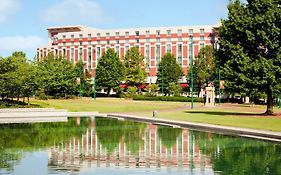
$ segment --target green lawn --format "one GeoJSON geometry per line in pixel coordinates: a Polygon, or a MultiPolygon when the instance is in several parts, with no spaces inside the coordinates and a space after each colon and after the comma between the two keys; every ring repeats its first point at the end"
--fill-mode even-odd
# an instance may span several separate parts
{"type": "Polygon", "coordinates": [[[158,118],[177,120],[201,123],[216,124],[216,125],[233,126],[247,128],[260,129],[264,130],[281,131],[281,110],[277,108],[274,109],[275,112],[280,114],[279,116],[269,117],[258,115],[265,112],[266,106],[258,106],[223,104],[214,108],[206,108],[202,107],[202,104],[196,104],[194,110],[190,110],[190,103],[176,102],[142,101],[135,101],[123,99],[105,98],[99,98],[95,101],[89,98],[82,98],[84,99],[68,100],[49,100],[45,101],[39,100],[32,100],[32,103],[38,104],[44,107],[52,107],[60,109],[66,109],[70,111],[97,111],[101,113],[123,113],[140,116],[152,116],[152,110],[158,110],[158,118]]]}

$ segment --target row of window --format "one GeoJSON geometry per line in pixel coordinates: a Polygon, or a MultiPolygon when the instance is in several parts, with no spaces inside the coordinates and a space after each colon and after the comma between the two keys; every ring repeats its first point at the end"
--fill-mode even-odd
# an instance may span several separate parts
{"type": "MultiPolygon", "coordinates": [[[[182,29],[178,29],[177,31],[177,35],[180,36],[182,36],[182,29]]],[[[166,34],[167,36],[171,36],[171,30],[166,30],[166,34]]],[[[200,35],[204,35],[205,30],[204,29],[200,29],[200,35]]],[[[150,31],[148,30],[146,31],[145,32],[145,36],[149,37],[148,36],[150,35],[150,31]]],[[[156,30],[156,36],[160,36],[161,32],[160,30],[156,30]]],[[[127,31],[126,33],[125,31],[125,37],[128,38],[130,34],[131,33],[127,31]]],[[[140,36],[140,31],[135,31],[135,36],[140,36]]],[[[119,38],[120,34],[119,32],[115,32],[115,37],[119,38]]],[[[193,29],[189,29],[189,32],[187,32],[191,35],[193,35],[193,29]]],[[[110,33],[108,31],[106,34],[106,38],[109,38],[110,37],[110,33]]],[[[96,37],[99,38],[101,37],[101,33],[97,33],[96,37]]],[[[88,38],[92,38],[92,34],[90,32],[88,35],[88,38]]],[[[81,39],[83,38],[83,34],[79,34],[79,38],[81,39]]],[[[71,37],[71,39],[74,39],[74,34],[72,34],[71,37]]],[[[66,35],[63,35],[63,39],[66,39],[66,35]]]]}
{"type": "MultiPolygon", "coordinates": [[[[204,41],[205,39],[205,37],[204,36],[200,36],[200,41],[204,41]]],[[[106,40],[106,43],[107,45],[114,44],[110,42],[110,40],[106,40]]],[[[160,38],[156,38],[156,43],[160,43],[161,42],[160,38]]],[[[166,38],[166,42],[172,42],[171,39],[172,38],[166,38]]],[[[148,43],[150,42],[150,38],[146,38],[145,42],[148,43]]],[[[140,43],[140,40],[139,39],[135,39],[135,43],[140,43]]],[[[115,44],[120,44],[120,41],[119,40],[115,40],[115,44]]],[[[126,39],[125,42],[125,44],[129,44],[130,43],[128,39],[126,39]]],[[[182,38],[178,38],[177,40],[178,42],[182,42],[182,38]]],[[[97,40],[97,45],[100,45],[101,43],[101,41],[99,40],[97,40]]],[[[90,41],[88,41],[88,45],[90,45],[93,43],[90,41]]],[[[81,46],[84,44],[81,42],[79,42],[79,45],[81,46]]],[[[63,46],[66,46],[66,42],[63,42],[63,46]]],[[[71,42],[71,46],[74,46],[74,42],[71,42]]]]}

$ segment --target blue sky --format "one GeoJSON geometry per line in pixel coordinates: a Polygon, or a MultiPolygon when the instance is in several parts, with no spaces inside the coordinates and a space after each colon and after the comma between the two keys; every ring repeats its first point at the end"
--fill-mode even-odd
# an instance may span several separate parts
{"type": "Polygon", "coordinates": [[[51,26],[72,25],[85,25],[98,28],[117,28],[140,27],[190,25],[217,24],[222,18],[226,18],[227,14],[227,5],[230,0],[143,0],[139,1],[131,0],[43,0],[0,0],[0,56],[5,57],[11,54],[15,50],[21,50],[27,53],[27,56],[32,59],[35,55],[37,46],[38,48],[47,44],[47,33],[46,28],[51,26]]]}

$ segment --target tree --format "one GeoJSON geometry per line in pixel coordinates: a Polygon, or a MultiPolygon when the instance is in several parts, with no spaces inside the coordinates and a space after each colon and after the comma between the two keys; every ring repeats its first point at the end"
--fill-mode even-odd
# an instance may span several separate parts
{"type": "Polygon", "coordinates": [[[274,95],[279,93],[281,89],[281,25],[281,4],[280,0],[260,0],[256,1],[248,0],[247,4],[240,3],[239,0],[236,0],[228,5],[228,19],[222,21],[222,25],[220,28],[220,47],[219,51],[220,65],[224,67],[223,74],[225,81],[225,86],[226,90],[239,93],[245,93],[250,94],[252,90],[259,92],[265,92],[267,95],[267,109],[265,114],[273,114],[273,101],[274,95]]]}
{"type": "Polygon", "coordinates": [[[157,96],[157,94],[160,89],[157,84],[151,84],[147,85],[145,89],[146,93],[146,96],[151,96],[149,97],[153,96],[157,96]]]}
{"type": "Polygon", "coordinates": [[[182,69],[177,62],[175,57],[170,53],[166,53],[161,59],[157,73],[157,83],[161,90],[162,92],[162,83],[163,85],[163,90],[165,94],[165,95],[170,94],[169,85],[169,83],[173,83],[178,84],[179,79],[183,76],[183,72],[182,69]],[[162,81],[163,79],[163,83],[162,81]]]}
{"type": "Polygon", "coordinates": [[[108,97],[109,96],[110,90],[116,88],[118,88],[120,86],[121,82],[124,78],[124,72],[123,74],[124,69],[121,61],[117,54],[118,53],[115,53],[113,49],[108,49],[102,56],[99,60],[96,71],[96,77],[95,75],[97,87],[99,88],[106,89],[107,93],[108,97]]]}
{"type": "Polygon", "coordinates": [[[38,66],[37,67],[37,73],[39,88],[43,89],[44,92],[46,96],[50,95],[56,97],[66,97],[66,95],[71,95],[76,94],[77,81],[77,72],[74,65],[70,62],[67,60],[60,57],[56,58],[52,55],[48,55],[44,60],[37,62],[38,66]]]}
{"type": "Polygon", "coordinates": [[[144,58],[143,55],[141,55],[138,48],[136,47],[132,47],[126,54],[124,59],[125,73],[125,79],[126,83],[130,86],[138,86],[138,85],[143,83],[145,78],[146,78],[146,74],[145,70],[141,67],[141,64],[144,58]]]}
{"type": "Polygon", "coordinates": [[[193,67],[195,80],[195,87],[197,87],[198,95],[198,97],[201,90],[204,86],[208,84],[208,81],[212,80],[215,70],[215,52],[212,46],[207,46],[203,48],[199,51],[198,58],[196,59],[193,67]]]}

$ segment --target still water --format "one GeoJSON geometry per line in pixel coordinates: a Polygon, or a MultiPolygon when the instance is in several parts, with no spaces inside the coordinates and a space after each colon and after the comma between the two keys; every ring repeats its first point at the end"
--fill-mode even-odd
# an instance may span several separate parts
{"type": "Polygon", "coordinates": [[[159,126],[146,123],[140,123],[129,121],[121,121],[116,119],[100,118],[95,117],[91,118],[78,118],[69,118],[68,122],[50,123],[12,124],[0,124],[0,174],[29,175],[43,175],[47,174],[62,175],[119,174],[130,174],[134,175],[141,174],[183,174],[187,175],[197,174],[201,175],[222,174],[229,175],[250,174],[257,175],[262,174],[281,175],[281,144],[256,140],[196,131],[184,128],[173,128],[165,126],[159,126]]]}

